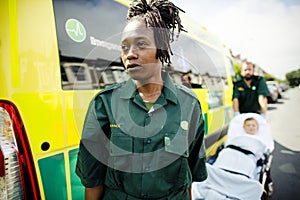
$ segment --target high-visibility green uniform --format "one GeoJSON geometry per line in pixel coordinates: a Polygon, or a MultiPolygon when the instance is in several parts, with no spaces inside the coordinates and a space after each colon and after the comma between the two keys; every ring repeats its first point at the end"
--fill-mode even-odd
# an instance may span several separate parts
{"type": "Polygon", "coordinates": [[[248,112],[256,113],[260,114],[260,107],[259,103],[258,98],[260,95],[265,96],[269,96],[269,91],[264,78],[259,76],[253,76],[250,87],[249,88],[243,79],[241,79],[237,80],[234,84],[233,98],[237,98],[239,101],[239,109],[240,113],[250,113],[248,112]]]}
{"type": "Polygon", "coordinates": [[[129,199],[169,199],[180,200],[189,199],[187,190],[192,181],[204,181],[207,177],[205,151],[203,140],[204,136],[204,125],[200,105],[196,95],[190,90],[183,86],[175,86],[169,75],[165,74],[163,91],[161,95],[152,107],[148,109],[140,96],[134,83],[131,79],[124,83],[115,85],[105,89],[95,96],[90,105],[85,120],[78,156],[76,172],[85,187],[94,187],[104,183],[105,187],[104,199],[122,200],[129,199]]]}

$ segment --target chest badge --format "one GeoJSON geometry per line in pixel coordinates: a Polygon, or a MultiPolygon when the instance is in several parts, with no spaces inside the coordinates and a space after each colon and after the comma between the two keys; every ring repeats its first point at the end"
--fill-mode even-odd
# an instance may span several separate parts
{"type": "Polygon", "coordinates": [[[244,88],[242,87],[238,87],[238,91],[244,91],[244,88]]]}
{"type": "Polygon", "coordinates": [[[181,121],[180,125],[183,130],[188,130],[189,126],[189,125],[188,121],[181,121]]]}
{"type": "Polygon", "coordinates": [[[252,86],[251,90],[252,88],[252,90],[256,90],[256,86],[252,86]]]}

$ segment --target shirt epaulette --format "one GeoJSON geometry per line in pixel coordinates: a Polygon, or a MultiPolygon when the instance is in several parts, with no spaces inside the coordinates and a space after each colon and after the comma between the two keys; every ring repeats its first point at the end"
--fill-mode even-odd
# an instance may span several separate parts
{"type": "Polygon", "coordinates": [[[180,90],[193,97],[196,99],[198,99],[198,98],[194,92],[190,89],[182,85],[177,85],[177,88],[180,90]]]}
{"type": "Polygon", "coordinates": [[[263,77],[260,76],[254,76],[254,79],[259,80],[263,77]]]}
{"type": "Polygon", "coordinates": [[[120,88],[123,84],[124,86],[124,82],[120,83],[117,83],[106,87],[99,92],[99,94],[101,94],[109,92],[115,89],[120,88]]]}

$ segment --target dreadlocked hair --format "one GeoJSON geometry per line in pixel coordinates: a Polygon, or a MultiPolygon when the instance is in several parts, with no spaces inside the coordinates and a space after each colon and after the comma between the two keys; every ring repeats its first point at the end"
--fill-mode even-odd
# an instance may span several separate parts
{"type": "Polygon", "coordinates": [[[179,11],[185,12],[179,8],[172,3],[167,0],[150,0],[149,5],[146,0],[133,0],[129,8],[127,18],[128,21],[140,17],[144,20],[147,27],[153,27],[154,32],[154,36],[157,50],[156,58],[159,58],[162,63],[171,63],[170,54],[173,55],[170,45],[170,43],[174,41],[174,31],[177,26],[177,30],[178,34],[175,36],[178,37],[181,31],[185,31],[183,28],[179,15],[179,11]]]}

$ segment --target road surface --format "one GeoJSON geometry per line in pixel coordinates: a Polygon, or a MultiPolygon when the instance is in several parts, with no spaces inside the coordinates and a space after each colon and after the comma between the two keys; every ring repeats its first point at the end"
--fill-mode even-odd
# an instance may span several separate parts
{"type": "Polygon", "coordinates": [[[268,105],[267,121],[270,123],[271,129],[275,143],[275,149],[273,153],[273,160],[271,168],[271,174],[274,184],[274,192],[270,200],[296,200],[300,199],[300,91],[299,87],[294,89],[291,89],[283,93],[283,98],[278,101],[278,103],[268,105]]]}

